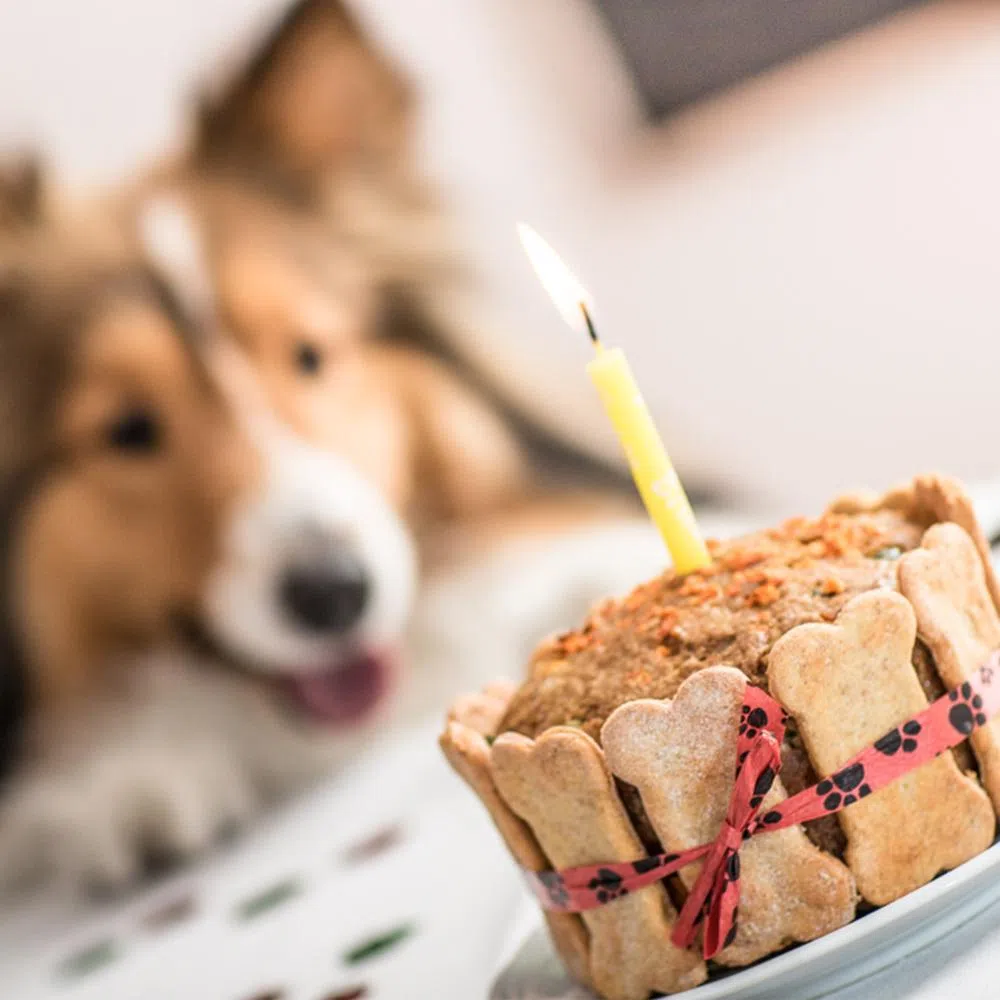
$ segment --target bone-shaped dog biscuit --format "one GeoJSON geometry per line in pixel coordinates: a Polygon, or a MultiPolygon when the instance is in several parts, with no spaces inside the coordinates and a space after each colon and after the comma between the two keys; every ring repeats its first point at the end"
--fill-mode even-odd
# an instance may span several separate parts
{"type": "MultiPolygon", "coordinates": [[[[770,654],[768,675],[771,692],[795,718],[815,770],[827,777],[863,748],[879,740],[886,753],[905,753],[914,735],[896,732],[900,739],[881,739],[928,704],[910,661],[917,629],[913,609],[905,598],[893,591],[873,591],[856,597],[844,607],[834,624],[806,624],[794,628],[775,644],[770,654]]],[[[988,798],[976,782],[961,773],[951,753],[945,753],[873,794],[861,798],[838,814],[848,842],[845,856],[862,895],[874,904],[885,904],[930,881],[940,871],[953,868],[987,848],[994,837],[994,815],[988,798]]]]}
{"type": "MultiPolygon", "coordinates": [[[[737,739],[746,684],[745,675],[730,667],[711,667],[695,673],[680,686],[673,701],[641,700],[622,705],[609,718],[602,729],[602,743],[611,771],[638,789],[643,805],[665,851],[679,852],[714,840],[722,825],[732,791],[737,760],[737,739]]],[[[857,898],[853,878],[846,867],[814,846],[799,826],[751,837],[740,849],[741,890],[735,939],[714,958],[726,965],[745,965],[790,944],[810,940],[852,921],[857,898]]],[[[763,804],[764,809],[786,798],[779,781],[775,781],[763,804]]],[[[690,889],[698,877],[700,865],[691,865],[679,874],[690,889]]]]}
{"type": "Polygon", "coordinates": [[[447,714],[447,721],[460,723],[486,736],[494,736],[505,711],[517,689],[516,685],[507,681],[499,680],[489,684],[480,692],[459,696],[451,705],[447,714]]]}
{"type": "MultiPolygon", "coordinates": [[[[925,534],[920,547],[904,556],[899,564],[899,584],[901,592],[910,600],[916,614],[918,632],[932,653],[939,675],[948,688],[959,687],[1000,645],[1000,620],[987,587],[987,581],[976,545],[958,524],[944,523],[930,528],[925,534]]],[[[994,809],[1000,811],[1000,719],[995,718],[971,735],[970,742],[980,766],[980,777],[993,802],[994,809]]],[[[977,714],[976,705],[957,704],[952,711],[966,713],[970,724],[977,714]]]]}
{"type": "MultiPolygon", "coordinates": [[[[550,865],[527,825],[512,812],[497,792],[490,769],[490,748],[481,731],[475,727],[491,714],[497,714],[498,688],[489,688],[481,695],[469,696],[453,707],[448,725],[438,741],[450,765],[480,799],[488,812],[515,861],[523,868],[534,871],[547,869],[550,865]]],[[[592,982],[589,969],[589,943],[587,931],[580,916],[568,913],[548,912],[545,916],[553,943],[571,974],[581,983],[589,986],[592,982]]]]}
{"type": "MultiPolygon", "coordinates": [[[[492,774],[502,798],[527,823],[551,862],[558,868],[606,862],[639,860],[647,855],[618,798],[613,780],[598,745],[579,729],[558,727],[545,731],[536,742],[515,733],[502,734],[492,746],[492,774]]],[[[705,965],[695,953],[677,948],[669,941],[675,913],[659,883],[582,914],[590,934],[590,971],[597,990],[610,1000],[644,1000],[653,992],[671,993],[690,988],[705,979],[705,965]]]]}
{"type": "Polygon", "coordinates": [[[840,496],[828,508],[831,512],[844,513],[883,510],[897,510],[907,518],[926,528],[938,523],[955,523],[964,530],[973,542],[982,564],[987,586],[994,606],[1000,609],[1000,586],[993,568],[990,546],[979,524],[971,498],[957,479],[934,473],[919,476],[880,495],[872,492],[857,492],[840,496]]]}

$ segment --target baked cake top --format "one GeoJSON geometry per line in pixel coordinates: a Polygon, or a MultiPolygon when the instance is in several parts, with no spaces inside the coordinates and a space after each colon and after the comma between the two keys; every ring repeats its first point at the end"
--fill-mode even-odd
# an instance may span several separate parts
{"type": "Polygon", "coordinates": [[[877,587],[894,587],[898,556],[919,545],[923,528],[895,510],[854,513],[828,513],[814,519],[792,518],[779,526],[727,541],[709,541],[713,565],[678,578],[671,570],[640,586],[623,599],[602,601],[592,612],[582,627],[548,640],[535,652],[528,676],[509,705],[498,731],[512,730],[533,737],[553,725],[566,724],[580,727],[597,740],[602,723],[619,704],[639,698],[671,698],[683,680],[702,667],[724,663],[741,669],[753,683],[766,687],[767,656],[774,642],[789,629],[806,622],[832,621],[845,603],[860,593],[877,587]]]}

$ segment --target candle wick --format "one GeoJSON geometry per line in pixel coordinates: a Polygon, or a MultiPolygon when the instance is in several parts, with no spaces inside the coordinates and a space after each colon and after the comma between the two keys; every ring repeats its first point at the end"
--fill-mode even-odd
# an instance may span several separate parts
{"type": "Polygon", "coordinates": [[[585,303],[580,302],[579,305],[584,318],[588,333],[593,343],[598,346],[601,344],[591,317],[585,303]]]}

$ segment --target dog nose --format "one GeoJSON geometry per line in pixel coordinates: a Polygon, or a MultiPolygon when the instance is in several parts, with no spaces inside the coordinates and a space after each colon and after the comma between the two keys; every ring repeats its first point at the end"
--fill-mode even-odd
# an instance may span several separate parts
{"type": "Polygon", "coordinates": [[[359,621],[367,605],[370,589],[369,578],[363,566],[353,554],[343,549],[324,553],[322,559],[304,561],[287,569],[280,585],[280,600],[287,613],[299,625],[313,632],[345,632],[359,621]]]}

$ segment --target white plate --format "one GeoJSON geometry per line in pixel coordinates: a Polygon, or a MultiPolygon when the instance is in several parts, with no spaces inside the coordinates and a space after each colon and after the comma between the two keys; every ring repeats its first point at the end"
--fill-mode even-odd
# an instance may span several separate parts
{"type": "MultiPolygon", "coordinates": [[[[865,979],[924,949],[968,923],[1000,900],[1000,842],[981,855],[901,899],[863,917],[828,935],[738,972],[729,973],[681,995],[687,1000],[812,1000],[865,979]]],[[[545,934],[541,929],[534,932],[495,982],[490,1000],[516,1000],[529,995],[538,1000],[583,1000],[593,995],[573,985],[566,975],[545,934]]]]}

